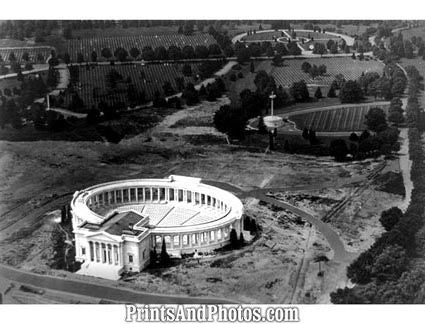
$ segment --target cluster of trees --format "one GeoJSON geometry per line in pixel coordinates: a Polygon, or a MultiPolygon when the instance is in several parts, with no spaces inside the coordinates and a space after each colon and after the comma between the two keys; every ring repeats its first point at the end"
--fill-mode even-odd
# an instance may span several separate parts
{"type": "Polygon", "coordinates": [[[156,250],[156,245],[150,252],[150,266],[154,268],[159,267],[161,268],[170,266],[171,264],[171,258],[169,255],[167,251],[165,239],[163,238],[161,245],[161,250],[159,256],[156,250]]]}
{"type": "Polygon", "coordinates": [[[286,45],[282,43],[276,43],[276,45],[273,49],[271,42],[262,42],[258,43],[254,42],[251,42],[247,44],[241,42],[237,42],[234,47],[234,54],[237,58],[239,63],[241,63],[249,61],[251,57],[258,57],[262,56],[273,57],[276,55],[279,56],[294,55],[296,56],[301,55],[301,49],[297,46],[296,42],[290,42],[286,45]]]}
{"type": "Polygon", "coordinates": [[[25,38],[29,38],[34,37],[35,42],[43,42],[45,37],[51,34],[51,32],[58,29],[59,25],[56,20],[5,20],[0,26],[0,38],[10,38],[20,40],[24,40],[25,38]]]}
{"type": "Polygon", "coordinates": [[[261,116],[265,113],[267,114],[270,101],[269,96],[272,91],[277,95],[274,101],[274,106],[277,108],[288,105],[292,100],[289,95],[282,86],[277,86],[273,77],[262,70],[257,72],[254,81],[256,88],[254,92],[249,89],[245,89],[240,92],[238,102],[233,102],[232,105],[226,105],[221,107],[216,113],[214,119],[215,126],[218,130],[227,134],[231,137],[240,139],[244,137],[247,121],[251,118],[261,116]]]}
{"type": "Polygon", "coordinates": [[[11,98],[11,93],[5,89],[3,94],[0,99],[0,127],[3,128],[8,124],[17,129],[22,127],[23,123],[23,119],[29,120],[33,120],[35,124],[39,121],[40,115],[35,113],[34,109],[28,110],[27,107],[31,105],[36,98],[43,97],[48,91],[48,87],[40,76],[29,76],[22,79],[21,82],[20,88],[14,89],[13,93],[16,97],[11,98]]]}
{"type": "MultiPolygon", "coordinates": [[[[409,150],[412,163],[411,175],[414,183],[414,188],[409,206],[404,215],[398,209],[391,209],[382,213],[380,221],[387,231],[379,237],[373,245],[359,256],[347,269],[347,276],[357,285],[353,288],[339,289],[331,294],[331,302],[336,303],[423,303],[425,299],[425,292],[423,288],[425,283],[425,270],[423,264],[416,262],[411,262],[419,253],[423,253],[424,247],[423,232],[424,234],[423,208],[425,201],[425,155],[423,151],[419,121],[409,127],[409,150]]],[[[419,95],[421,78],[415,67],[409,67],[409,85],[408,98],[412,99],[419,95]]],[[[407,106],[407,112],[417,109],[407,106]]]]}
{"type": "Polygon", "coordinates": [[[314,65],[316,64],[311,65],[308,61],[306,61],[302,63],[301,68],[304,73],[308,73],[312,78],[313,79],[318,76],[326,75],[327,69],[326,65],[323,64],[319,66],[314,65]]]}
{"type": "Polygon", "coordinates": [[[423,78],[415,67],[411,66],[406,68],[409,80],[409,85],[407,90],[408,94],[406,109],[406,122],[410,128],[418,129],[421,131],[425,130],[425,116],[419,104],[418,99],[419,96],[417,95],[423,88],[423,78]]]}
{"type": "MultiPolygon", "coordinates": [[[[328,93],[328,97],[336,97],[336,90],[339,90],[339,96],[342,103],[357,103],[362,101],[365,95],[371,96],[385,100],[389,100],[400,97],[404,92],[407,82],[406,76],[403,72],[397,65],[392,63],[387,64],[382,75],[376,72],[370,72],[362,73],[359,79],[346,81],[343,75],[336,75],[335,79],[332,83],[328,93]]],[[[399,123],[402,121],[393,114],[391,121],[399,123]]],[[[392,112],[397,111],[395,108],[392,112]]]]}
{"type": "MultiPolygon", "coordinates": [[[[370,157],[377,157],[383,154],[388,155],[393,154],[391,153],[399,150],[398,137],[399,133],[398,129],[393,127],[388,127],[378,133],[372,134],[366,130],[362,132],[360,136],[355,133],[351,134],[347,144],[347,141],[343,139],[336,139],[331,142],[329,148],[329,154],[335,158],[335,160],[341,162],[346,160],[349,153],[352,160],[361,160],[370,157]]],[[[376,107],[380,112],[377,113],[381,115],[382,110],[376,107]]],[[[383,129],[383,123],[378,126],[383,129]]]]}
{"type": "Polygon", "coordinates": [[[234,55],[233,45],[231,39],[228,35],[226,30],[222,31],[217,30],[214,26],[211,25],[208,30],[208,33],[213,36],[222,50],[226,57],[230,57],[234,55]]]}
{"type": "MultiPolygon", "coordinates": [[[[146,46],[140,50],[136,47],[131,48],[128,50],[122,47],[118,47],[113,51],[109,48],[103,48],[100,53],[93,51],[90,55],[90,57],[85,57],[81,52],[77,54],[77,63],[82,63],[88,61],[94,62],[98,61],[99,56],[107,60],[115,59],[119,61],[137,60],[142,59],[146,61],[173,60],[216,58],[223,57],[223,52],[218,44],[212,44],[208,46],[202,45],[198,45],[194,47],[189,45],[187,45],[181,48],[174,45],[169,46],[168,49],[163,46],[159,46],[153,49],[151,46],[146,46]]],[[[69,53],[65,53],[61,56],[66,64],[72,63],[69,53]]]]}

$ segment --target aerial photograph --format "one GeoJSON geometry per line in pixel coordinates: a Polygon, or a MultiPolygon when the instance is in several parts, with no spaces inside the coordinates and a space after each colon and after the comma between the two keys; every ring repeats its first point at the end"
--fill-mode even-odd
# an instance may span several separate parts
{"type": "Polygon", "coordinates": [[[0,20],[0,304],[421,304],[425,303],[425,103],[423,79],[425,72],[425,20],[84,20],[39,20],[0,20]]]}

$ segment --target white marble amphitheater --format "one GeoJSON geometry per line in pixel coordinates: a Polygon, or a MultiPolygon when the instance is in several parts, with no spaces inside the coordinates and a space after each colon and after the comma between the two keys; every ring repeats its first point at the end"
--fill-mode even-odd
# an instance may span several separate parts
{"type": "Polygon", "coordinates": [[[140,271],[149,264],[151,250],[155,248],[159,254],[164,239],[169,254],[177,257],[187,253],[212,251],[229,243],[230,231],[234,228],[238,236],[243,228],[243,206],[240,200],[231,193],[213,186],[202,183],[200,178],[185,177],[172,175],[165,179],[136,179],[103,183],[74,193],[71,208],[76,251],[76,260],[83,263],[78,273],[117,280],[123,271],[140,271]]]}

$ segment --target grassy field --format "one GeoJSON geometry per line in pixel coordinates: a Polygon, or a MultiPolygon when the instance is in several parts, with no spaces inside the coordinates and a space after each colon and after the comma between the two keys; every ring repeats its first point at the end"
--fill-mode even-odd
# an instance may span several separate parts
{"type": "MultiPolygon", "coordinates": [[[[177,92],[176,78],[183,77],[186,85],[189,82],[196,83],[196,76],[199,64],[191,64],[192,70],[192,76],[185,78],[181,71],[184,64],[159,64],[145,65],[134,64],[130,65],[118,65],[112,66],[106,65],[96,66],[92,66],[88,69],[85,67],[79,67],[79,78],[82,85],[76,89],[79,95],[85,103],[86,107],[90,107],[98,103],[103,100],[128,103],[127,88],[127,78],[129,77],[138,92],[145,91],[145,100],[152,100],[156,91],[163,93],[163,85],[166,81],[170,82],[173,89],[177,92]],[[108,91],[105,80],[105,76],[113,69],[117,71],[123,78],[117,85],[116,91],[112,92],[108,91]],[[95,98],[93,94],[95,90],[97,94],[95,98]]],[[[70,96],[66,96],[66,103],[70,100],[70,96]]]]}
{"type": "Polygon", "coordinates": [[[135,27],[123,28],[118,26],[114,27],[102,29],[95,28],[91,29],[87,29],[77,30],[73,31],[73,37],[79,39],[97,37],[111,37],[128,36],[132,35],[136,36],[141,35],[151,36],[160,35],[168,35],[177,33],[178,27],[176,26],[165,26],[143,27],[135,27]]]}
{"type": "MultiPolygon", "coordinates": [[[[346,80],[354,80],[360,77],[363,72],[376,72],[381,73],[383,69],[384,65],[377,61],[372,60],[366,61],[354,60],[349,57],[342,57],[340,58],[330,58],[300,59],[293,59],[285,61],[282,67],[273,67],[272,72],[277,84],[287,87],[291,86],[293,82],[304,80],[309,85],[329,86],[332,82],[337,74],[342,74],[346,80]],[[307,60],[312,65],[314,64],[318,66],[324,64],[327,68],[327,74],[312,79],[309,74],[305,73],[301,70],[301,64],[307,60]]],[[[262,62],[264,63],[257,68],[260,70],[272,63],[268,62],[262,62]]]]}
{"type": "MultiPolygon", "coordinates": [[[[285,88],[289,88],[293,82],[304,80],[307,84],[311,96],[313,96],[318,86],[320,86],[323,96],[326,96],[329,87],[337,74],[342,74],[348,80],[356,79],[361,76],[362,72],[369,72],[374,71],[381,73],[384,66],[382,63],[373,60],[365,61],[354,60],[348,57],[340,58],[325,58],[303,59],[291,59],[285,60],[283,66],[279,67],[273,66],[270,61],[261,61],[255,62],[255,72],[262,70],[274,76],[277,85],[281,85],[285,88]],[[309,74],[305,73],[301,70],[301,64],[306,61],[318,66],[322,64],[326,65],[327,69],[326,75],[312,79],[309,74]]],[[[241,65],[242,70],[235,70],[227,75],[236,74],[240,72],[245,76],[242,78],[238,78],[237,81],[232,82],[227,79],[227,87],[229,90],[229,96],[233,102],[239,98],[239,93],[245,89],[255,90],[254,80],[256,73],[250,73],[249,64],[241,65]]]]}
{"type": "Polygon", "coordinates": [[[216,43],[215,39],[209,34],[196,34],[189,36],[178,34],[152,35],[142,35],[138,34],[134,35],[118,36],[114,37],[102,35],[88,38],[67,40],[67,52],[70,56],[72,61],[76,62],[78,53],[82,53],[85,60],[90,60],[90,55],[94,50],[98,55],[98,60],[104,59],[101,55],[102,48],[109,48],[113,53],[117,47],[122,47],[128,51],[134,47],[138,48],[140,51],[146,46],[150,46],[154,48],[161,46],[167,48],[172,45],[174,45],[181,48],[187,45],[195,47],[198,45],[208,46],[216,43]]]}
{"type": "Polygon", "coordinates": [[[315,111],[291,115],[289,118],[291,121],[295,122],[298,129],[311,128],[320,132],[340,132],[361,131],[366,129],[365,121],[365,117],[369,110],[372,108],[378,107],[382,109],[387,113],[389,105],[385,102],[381,103],[373,103],[354,105],[345,105],[341,107],[318,109],[315,111]]]}

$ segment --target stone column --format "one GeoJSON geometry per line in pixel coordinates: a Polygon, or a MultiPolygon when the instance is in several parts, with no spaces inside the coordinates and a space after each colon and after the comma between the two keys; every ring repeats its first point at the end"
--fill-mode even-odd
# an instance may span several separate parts
{"type": "Polygon", "coordinates": [[[100,262],[100,247],[98,242],[93,243],[95,244],[95,262],[100,262]]]}

